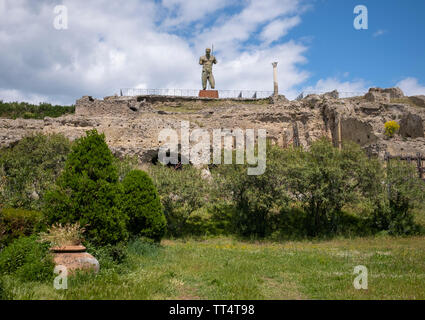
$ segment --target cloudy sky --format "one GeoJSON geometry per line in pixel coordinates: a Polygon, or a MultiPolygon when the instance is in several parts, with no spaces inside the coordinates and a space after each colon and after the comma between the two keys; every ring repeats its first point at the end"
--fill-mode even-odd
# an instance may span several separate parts
{"type": "Polygon", "coordinates": [[[204,53],[205,47],[213,45],[218,62],[214,70],[218,89],[273,90],[271,62],[278,61],[279,87],[281,93],[293,99],[302,91],[327,91],[335,89],[344,92],[360,93],[373,86],[387,87],[400,86],[408,95],[425,94],[425,44],[423,40],[425,28],[425,0],[361,0],[233,0],[133,0],[117,1],[95,0],[0,0],[0,100],[70,104],[83,95],[102,97],[119,93],[120,88],[174,88],[199,89],[201,68],[198,64],[199,56],[204,53]],[[352,24],[355,18],[354,9],[360,3],[368,8],[368,30],[356,30],[352,24]],[[53,10],[59,5],[67,7],[68,29],[58,30],[53,26],[59,14],[53,10]]]}

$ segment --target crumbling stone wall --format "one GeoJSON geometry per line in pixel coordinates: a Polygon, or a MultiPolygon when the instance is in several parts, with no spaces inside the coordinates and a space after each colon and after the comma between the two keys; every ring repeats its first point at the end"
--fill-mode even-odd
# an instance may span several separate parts
{"type": "Polygon", "coordinates": [[[89,96],[85,96],[76,101],[76,108],[75,112],[77,116],[85,116],[89,117],[98,116],[131,116],[138,112],[141,109],[147,107],[146,100],[141,100],[136,97],[107,97],[102,100],[94,99],[89,96]]]}
{"type": "Polygon", "coordinates": [[[425,153],[424,129],[425,125],[425,109],[408,97],[395,102],[387,102],[388,98],[405,96],[397,88],[391,89],[370,89],[377,101],[368,101],[365,96],[339,99],[337,92],[320,95],[311,95],[295,101],[289,101],[283,97],[272,99],[220,99],[210,100],[186,97],[151,96],[121,97],[116,96],[97,99],[87,96],[76,101],[76,114],[42,120],[20,119],[0,119],[0,146],[11,146],[24,136],[35,132],[52,133],[60,133],[72,140],[84,136],[87,130],[96,129],[106,135],[106,141],[115,154],[122,156],[131,155],[137,156],[142,162],[149,162],[159,147],[158,135],[162,129],[171,128],[179,132],[182,120],[190,122],[191,129],[201,128],[211,132],[215,129],[265,129],[270,140],[283,147],[298,144],[306,148],[314,141],[322,137],[326,137],[333,140],[334,144],[338,145],[338,122],[341,118],[341,139],[357,142],[373,154],[378,154],[383,157],[386,151],[392,154],[408,154],[425,153]],[[384,133],[384,123],[395,119],[401,126],[400,134],[389,140],[384,133]]]}

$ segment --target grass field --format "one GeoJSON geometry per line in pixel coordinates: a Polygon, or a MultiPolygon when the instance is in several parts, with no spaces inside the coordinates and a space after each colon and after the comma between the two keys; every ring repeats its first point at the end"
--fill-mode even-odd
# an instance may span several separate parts
{"type": "Polygon", "coordinates": [[[17,283],[6,277],[6,284],[13,293],[14,299],[425,299],[425,237],[397,238],[382,237],[384,238],[348,239],[314,242],[289,242],[283,243],[261,242],[245,242],[230,238],[219,238],[200,240],[163,240],[160,247],[143,244],[129,246],[129,256],[123,264],[103,267],[98,275],[79,275],[70,279],[68,283],[68,290],[55,290],[52,284],[26,283],[17,283]],[[356,265],[364,265],[369,269],[368,290],[356,290],[353,285],[354,276],[353,271],[356,265]]]}

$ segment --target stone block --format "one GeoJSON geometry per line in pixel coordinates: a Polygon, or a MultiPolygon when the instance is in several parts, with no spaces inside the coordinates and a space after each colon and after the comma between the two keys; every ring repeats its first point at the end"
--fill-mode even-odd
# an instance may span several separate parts
{"type": "Polygon", "coordinates": [[[218,99],[219,97],[218,91],[216,90],[200,90],[199,93],[199,97],[202,98],[209,98],[218,99]]]}

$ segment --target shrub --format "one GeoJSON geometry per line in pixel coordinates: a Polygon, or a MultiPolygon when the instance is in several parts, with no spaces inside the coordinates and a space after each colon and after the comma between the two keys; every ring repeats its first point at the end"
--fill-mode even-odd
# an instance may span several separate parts
{"type": "Polygon", "coordinates": [[[296,202],[292,202],[287,206],[283,206],[280,211],[270,216],[270,238],[274,240],[295,240],[307,238],[309,235],[309,224],[310,222],[307,213],[303,210],[302,205],[296,202]]]}
{"type": "Polygon", "coordinates": [[[87,249],[87,252],[93,255],[98,260],[102,270],[113,269],[118,269],[123,270],[121,264],[127,261],[128,254],[127,245],[122,242],[114,244],[108,244],[100,246],[96,245],[91,242],[85,241],[84,244],[87,249]]]}
{"type": "Polygon", "coordinates": [[[23,281],[44,281],[50,279],[52,279],[54,266],[51,256],[48,251],[48,245],[37,242],[35,236],[25,237],[17,239],[0,252],[0,274],[14,275],[19,279],[23,281]]]}
{"type": "Polygon", "coordinates": [[[36,135],[25,137],[14,146],[10,148],[0,149],[0,203],[8,207],[23,208],[31,210],[37,210],[41,209],[42,204],[45,192],[53,185],[63,168],[68,154],[71,148],[71,143],[64,136],[57,134],[48,135],[36,134],[36,135]]]}
{"type": "Polygon", "coordinates": [[[114,244],[127,239],[128,235],[126,227],[127,217],[118,209],[120,190],[118,183],[118,176],[113,156],[107,145],[103,134],[98,134],[96,130],[87,131],[86,137],[76,140],[66,162],[64,171],[56,182],[56,187],[46,194],[44,212],[50,224],[59,223],[65,224],[78,222],[85,227],[87,239],[98,245],[114,244]]]}
{"type": "Polygon", "coordinates": [[[144,256],[154,256],[158,255],[160,246],[151,239],[145,238],[141,237],[143,238],[136,238],[131,240],[128,244],[128,252],[132,254],[144,256]]]}
{"type": "Polygon", "coordinates": [[[6,288],[5,283],[2,277],[0,275],[0,300],[11,300],[12,297],[11,296],[6,288]]]}
{"type": "Polygon", "coordinates": [[[164,236],[166,225],[166,220],[162,208],[159,196],[155,186],[147,173],[139,170],[134,170],[127,174],[122,183],[123,190],[121,202],[121,211],[128,216],[128,229],[133,235],[146,237],[158,241],[164,236]]]}
{"type": "Polygon", "coordinates": [[[375,212],[373,218],[374,226],[379,230],[386,230],[389,234],[398,235],[404,235],[415,234],[419,232],[420,228],[414,221],[414,217],[412,211],[424,201],[425,195],[425,183],[417,177],[417,173],[414,166],[405,162],[397,160],[392,160],[388,162],[385,186],[386,184],[385,197],[379,204],[378,208],[375,212]]]}
{"type": "Polygon", "coordinates": [[[58,117],[67,114],[75,112],[75,106],[65,106],[53,105],[46,103],[42,103],[38,105],[31,104],[24,102],[4,102],[0,100],[0,117],[7,118],[13,118],[11,119],[21,118],[30,119],[28,118],[37,119],[43,119],[46,117],[58,117]]]}
{"type": "Polygon", "coordinates": [[[273,147],[269,145],[267,148],[267,166],[263,175],[248,175],[247,170],[248,166],[236,164],[220,166],[214,173],[214,179],[216,182],[216,188],[221,190],[221,199],[234,201],[235,205],[234,215],[232,221],[235,231],[244,236],[252,236],[265,237],[270,231],[270,216],[277,211],[288,202],[288,196],[285,189],[284,176],[281,175],[280,170],[281,163],[280,161],[283,150],[277,147],[273,147]]]}
{"type": "Polygon", "coordinates": [[[372,198],[382,193],[383,170],[378,160],[368,158],[358,145],[346,142],[342,150],[333,147],[329,141],[322,139],[312,144],[309,152],[301,149],[289,149],[281,160],[283,164],[282,173],[285,177],[288,189],[296,199],[300,201],[310,220],[309,225],[309,236],[337,234],[341,232],[343,213],[342,209],[346,205],[372,198]]]}
{"type": "Polygon", "coordinates": [[[34,233],[41,230],[44,226],[43,225],[43,216],[41,212],[25,210],[21,209],[13,209],[9,208],[7,209],[0,209],[0,249],[5,246],[6,246],[14,240],[20,237],[32,235],[34,233]]]}
{"type": "Polygon", "coordinates": [[[192,212],[191,213],[186,221],[184,229],[184,234],[187,235],[201,236],[204,235],[212,235],[217,234],[216,228],[211,213],[209,213],[207,209],[203,207],[192,212]]]}
{"type": "Polygon", "coordinates": [[[159,164],[149,168],[149,173],[159,193],[167,222],[167,234],[171,236],[182,236],[185,231],[185,224],[191,213],[208,204],[210,197],[211,185],[204,180],[201,176],[201,170],[198,170],[188,165],[183,166],[182,170],[175,170],[159,164]]]}
{"type": "Polygon", "coordinates": [[[391,138],[392,137],[394,136],[396,132],[400,129],[400,125],[395,121],[390,121],[386,122],[384,126],[385,126],[385,135],[391,138]]]}

